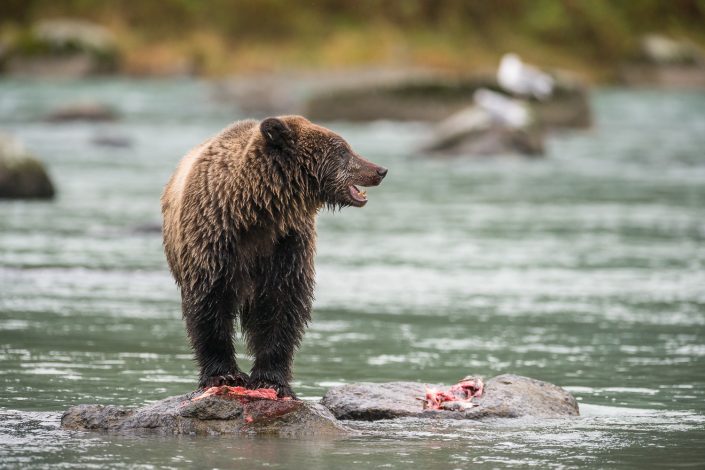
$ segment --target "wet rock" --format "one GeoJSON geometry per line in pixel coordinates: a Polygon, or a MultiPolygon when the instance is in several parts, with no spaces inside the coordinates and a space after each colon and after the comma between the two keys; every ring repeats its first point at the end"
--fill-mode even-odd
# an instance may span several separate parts
{"type": "Polygon", "coordinates": [[[162,234],[162,223],[158,221],[152,222],[146,222],[135,225],[130,228],[130,233],[139,234],[162,234]]]}
{"type": "Polygon", "coordinates": [[[350,432],[322,405],[297,400],[259,400],[243,403],[234,399],[217,396],[211,396],[192,402],[194,393],[165,399],[138,409],[129,409],[108,405],[80,405],[69,408],[60,419],[62,428],[72,430],[95,430],[125,433],[150,432],[165,435],[194,434],[260,434],[290,437],[333,437],[346,435],[350,432]]]}
{"type": "Polygon", "coordinates": [[[23,148],[20,143],[9,137],[0,135],[0,199],[52,199],[56,193],[54,187],[43,164],[23,148]]]}
{"type": "Polygon", "coordinates": [[[49,122],[58,123],[76,121],[87,121],[96,122],[115,121],[118,117],[117,113],[109,106],[99,103],[85,102],[87,103],[76,103],[63,106],[56,109],[45,116],[45,120],[49,122]]]}
{"type": "Polygon", "coordinates": [[[458,112],[436,125],[430,138],[422,147],[421,151],[442,156],[474,156],[520,154],[532,156],[542,155],[544,151],[543,132],[528,104],[522,101],[511,100],[503,95],[482,89],[475,93],[475,105],[458,112]]]}
{"type": "Polygon", "coordinates": [[[114,37],[111,32],[101,25],[83,20],[73,19],[53,19],[38,22],[29,29],[18,33],[10,40],[3,70],[11,75],[26,76],[75,78],[116,71],[119,59],[118,49],[114,37]]]}
{"type": "Polygon", "coordinates": [[[419,398],[425,396],[425,384],[411,382],[365,383],[351,384],[333,388],[325,394],[321,403],[330,410],[337,418],[345,420],[365,420],[370,421],[403,417],[431,418],[436,419],[475,419],[532,417],[537,418],[557,418],[579,415],[578,404],[571,394],[560,387],[530,378],[508,374],[504,374],[486,381],[483,396],[472,399],[478,406],[461,411],[423,409],[423,403],[419,398]]]}
{"type": "Polygon", "coordinates": [[[132,142],[130,138],[126,136],[117,134],[100,134],[95,136],[91,139],[91,143],[97,146],[107,147],[122,148],[127,148],[132,147],[132,142]]]}
{"type": "Polygon", "coordinates": [[[568,72],[562,71],[553,71],[554,85],[551,96],[545,99],[534,99],[528,100],[538,123],[546,130],[573,128],[578,129],[584,129],[592,126],[593,119],[590,101],[589,89],[579,78],[568,72]]]}

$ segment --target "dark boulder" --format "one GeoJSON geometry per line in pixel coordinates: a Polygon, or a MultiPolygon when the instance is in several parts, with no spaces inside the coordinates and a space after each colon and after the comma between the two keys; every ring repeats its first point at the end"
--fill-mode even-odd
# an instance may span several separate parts
{"type": "Polygon", "coordinates": [[[579,415],[578,404],[572,395],[565,390],[552,384],[521,376],[506,374],[492,378],[486,382],[482,396],[471,400],[478,405],[461,411],[425,409],[421,398],[425,396],[425,384],[410,382],[369,383],[351,384],[333,388],[324,395],[322,402],[338,419],[375,421],[373,420],[407,417],[442,419],[471,419],[531,417],[536,418],[555,418],[579,415]]]}
{"type": "Polygon", "coordinates": [[[326,408],[318,404],[293,400],[259,400],[243,403],[235,399],[219,396],[211,396],[191,402],[194,393],[165,399],[138,409],[129,409],[108,405],[80,405],[69,408],[61,417],[61,425],[64,429],[109,431],[125,433],[150,432],[165,435],[194,434],[261,434],[291,437],[302,437],[306,436],[325,437],[343,436],[349,433],[326,408]]]}
{"type": "Polygon", "coordinates": [[[55,189],[42,163],[30,154],[15,140],[0,135],[0,199],[52,199],[55,194],[55,189]]]}

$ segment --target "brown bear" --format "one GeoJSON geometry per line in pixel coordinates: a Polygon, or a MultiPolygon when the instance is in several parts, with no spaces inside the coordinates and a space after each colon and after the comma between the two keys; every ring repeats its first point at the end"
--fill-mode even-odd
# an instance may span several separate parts
{"type": "Polygon", "coordinates": [[[181,291],[183,317],[200,371],[199,388],[228,384],[251,388],[272,387],[281,396],[294,396],[289,384],[293,357],[310,317],[314,286],[315,218],[321,207],[365,206],[368,197],[357,186],[378,186],[388,170],[362,158],[339,135],[300,116],[280,116],[257,121],[251,120],[236,122],[192,150],[184,158],[167,184],[161,199],[165,254],[172,273],[181,291]],[[238,368],[234,348],[234,320],[238,318],[254,361],[249,377],[238,368]]]}

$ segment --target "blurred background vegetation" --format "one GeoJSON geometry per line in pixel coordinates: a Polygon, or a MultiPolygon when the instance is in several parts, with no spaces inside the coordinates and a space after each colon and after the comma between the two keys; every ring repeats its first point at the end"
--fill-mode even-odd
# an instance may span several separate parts
{"type": "Polygon", "coordinates": [[[151,0],[131,1],[109,0],[3,0],[0,9],[0,38],[16,37],[38,20],[63,17],[88,19],[107,26],[116,36],[121,59],[119,71],[137,75],[169,74],[175,63],[187,63],[198,75],[217,76],[233,73],[277,71],[295,68],[344,68],[364,66],[420,66],[452,71],[462,71],[494,68],[501,53],[510,50],[539,65],[569,68],[597,81],[608,81],[616,77],[618,64],[629,58],[640,35],[655,32],[705,45],[705,0],[531,0],[468,1],[464,0],[320,0],[308,1],[284,0],[151,0]]]}

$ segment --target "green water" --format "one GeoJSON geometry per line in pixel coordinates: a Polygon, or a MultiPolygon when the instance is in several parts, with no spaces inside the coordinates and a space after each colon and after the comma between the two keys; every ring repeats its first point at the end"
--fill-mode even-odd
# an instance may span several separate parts
{"type": "Polygon", "coordinates": [[[413,149],[429,132],[425,125],[386,123],[363,125],[330,124],[362,154],[391,169],[382,187],[370,189],[370,203],[364,208],[324,214],[319,218],[318,279],[314,319],[296,359],[294,388],[304,399],[318,399],[328,387],[346,382],[405,380],[449,383],[469,373],[489,376],[510,371],[563,385],[579,398],[582,417],[565,420],[447,423],[407,420],[356,425],[362,436],[334,441],[219,437],[123,437],[58,430],[60,412],[76,403],[109,403],[135,406],[193,389],[196,374],[180,317],[178,294],[165,265],[159,234],[142,229],[159,221],[159,194],[179,158],[192,146],[240,116],[236,108],[214,99],[210,84],[194,82],[105,81],[56,83],[0,81],[0,129],[17,136],[46,162],[60,193],[54,202],[0,202],[0,468],[63,467],[377,468],[556,467],[704,467],[705,459],[705,94],[604,90],[594,93],[597,126],[591,131],[551,137],[546,159],[538,161],[507,158],[434,162],[413,156],[413,149]],[[121,122],[99,124],[47,124],[39,118],[57,105],[88,98],[108,102],[122,113],[121,122]],[[130,138],[130,149],[94,146],[92,138],[108,134],[130,138]]]}

